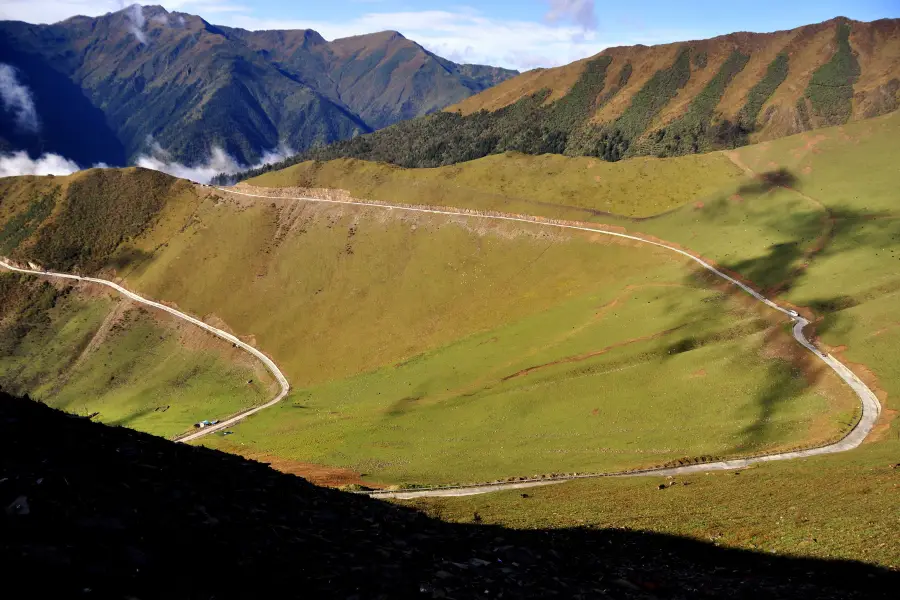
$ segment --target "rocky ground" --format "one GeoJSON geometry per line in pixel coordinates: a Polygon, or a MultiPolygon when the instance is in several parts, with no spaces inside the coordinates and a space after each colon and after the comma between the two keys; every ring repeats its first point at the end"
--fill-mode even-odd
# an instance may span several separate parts
{"type": "Polygon", "coordinates": [[[0,395],[0,584],[5,591],[20,590],[28,597],[215,598],[297,597],[324,598],[674,598],[726,596],[730,598],[893,598],[900,587],[900,574],[861,564],[797,559],[731,550],[677,537],[624,530],[582,529],[522,532],[493,526],[442,523],[410,509],[356,495],[316,487],[300,478],[276,472],[264,464],[74,417],[33,402],[0,395]]]}

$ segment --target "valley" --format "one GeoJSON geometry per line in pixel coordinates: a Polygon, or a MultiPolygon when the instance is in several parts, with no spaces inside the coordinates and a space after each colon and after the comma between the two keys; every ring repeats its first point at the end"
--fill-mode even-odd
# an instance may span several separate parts
{"type": "MultiPolygon", "coordinates": [[[[791,575],[788,588],[816,597],[826,572],[867,572],[872,581],[827,584],[862,596],[900,569],[898,505],[900,361],[900,19],[838,18],[770,33],[740,32],[672,43],[630,42],[526,72],[467,63],[429,29],[423,46],[394,31],[325,38],[310,27],[328,21],[285,20],[284,29],[264,30],[245,14],[220,27],[186,13],[136,5],[96,17],[72,17],[51,25],[0,20],[0,161],[66,151],[80,164],[45,175],[0,176],[0,428],[12,433],[0,485],[10,539],[0,549],[32,565],[49,565],[95,535],[124,589],[148,572],[179,571],[156,553],[153,525],[168,533],[160,547],[205,543],[226,569],[229,544],[261,544],[231,554],[273,580],[315,580],[303,561],[289,574],[272,555],[352,516],[375,515],[344,531],[348,548],[364,531],[397,528],[387,541],[377,535],[330,558],[350,570],[356,556],[419,556],[421,597],[480,597],[529,597],[520,566],[567,574],[577,597],[693,597],[706,590],[695,577],[729,580],[750,598],[767,588],[746,571],[755,559],[791,575]],[[542,554],[540,539],[614,554],[621,548],[674,566],[681,559],[719,567],[678,577],[696,587],[671,588],[659,568],[646,580],[632,564],[606,579],[565,553],[542,554]],[[434,552],[419,528],[459,546],[434,552]],[[493,541],[474,554],[456,537],[493,541]],[[189,536],[173,544],[175,524],[189,536]]],[[[410,562],[385,565],[383,598],[400,589],[410,562]]],[[[604,20],[580,12],[581,43],[601,34],[604,20]]],[[[561,33],[555,3],[541,26],[561,33]]],[[[521,22],[488,28],[498,39],[521,22]]],[[[335,590],[328,567],[318,588],[335,590]]],[[[75,574],[82,562],[59,559],[75,574]]]]}
{"type": "MultiPolygon", "coordinates": [[[[350,468],[381,484],[465,483],[552,473],[615,471],[703,461],[819,445],[840,437],[859,419],[858,401],[836,376],[793,346],[783,322],[729,286],[720,286],[668,251],[586,232],[553,232],[524,222],[481,223],[464,215],[418,214],[369,206],[309,204],[282,197],[278,189],[258,189],[267,198],[250,198],[208,188],[193,188],[188,202],[167,202],[151,227],[114,251],[110,259],[128,287],[148,297],[167,299],[192,314],[215,314],[239,334],[250,335],[283,369],[293,388],[288,400],[234,427],[234,435],[205,438],[212,444],[231,451],[257,453],[298,462],[350,468]],[[251,264],[250,271],[231,269],[234,264],[251,264]]],[[[721,173],[720,197],[690,204],[625,227],[678,240],[665,226],[682,229],[685,217],[696,224],[705,212],[718,211],[716,227],[730,227],[719,206],[738,212],[748,203],[760,212],[736,220],[744,233],[743,269],[726,252],[715,261],[759,286],[749,254],[796,242],[798,257],[818,251],[821,206],[783,186],[748,183],[738,165],[750,170],[754,154],[745,157],[711,155],[702,159],[721,173]],[[773,233],[771,222],[776,210],[789,210],[802,226],[773,233]],[[799,231],[808,247],[793,240],[799,231]]],[[[299,166],[260,178],[307,179],[334,171],[299,166]]],[[[503,193],[490,197],[490,187],[468,197],[495,210],[503,193]]],[[[874,149],[896,124],[891,116],[868,142],[874,149]]],[[[627,220],[595,214],[592,218],[621,228],[627,220]]],[[[760,286],[777,294],[783,282],[773,279],[760,286]]],[[[455,177],[478,181],[467,164],[455,177]]],[[[703,248],[702,237],[694,234],[684,247],[703,248]]],[[[673,206],[687,193],[676,188],[670,191],[673,206]]],[[[874,122],[858,125],[861,140],[874,122]]],[[[352,173],[354,162],[337,168],[352,173]]],[[[505,187],[502,176],[488,181],[505,187]]],[[[646,168],[626,161],[623,168],[646,168]]],[[[386,173],[407,178],[403,170],[386,173]]]]}

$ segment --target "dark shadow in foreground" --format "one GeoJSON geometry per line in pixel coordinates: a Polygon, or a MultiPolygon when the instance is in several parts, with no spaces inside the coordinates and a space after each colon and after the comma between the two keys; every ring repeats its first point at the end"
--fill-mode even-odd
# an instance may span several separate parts
{"type": "Polygon", "coordinates": [[[654,598],[710,597],[875,598],[900,590],[900,574],[859,563],[790,558],[721,548],[685,538],[625,530],[576,529],[519,531],[495,526],[446,523],[401,506],[315,486],[252,461],[74,417],[34,402],[0,395],[0,537],[4,589],[28,590],[30,597],[244,598],[283,597],[336,598],[654,598]]]}

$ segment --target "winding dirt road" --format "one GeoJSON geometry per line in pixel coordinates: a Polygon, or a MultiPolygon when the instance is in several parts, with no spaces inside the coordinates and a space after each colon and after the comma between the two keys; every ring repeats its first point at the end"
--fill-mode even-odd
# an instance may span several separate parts
{"type": "MultiPolygon", "coordinates": [[[[562,482],[566,480],[615,476],[668,475],[744,468],[757,463],[801,458],[846,451],[858,447],[872,430],[882,408],[876,396],[849,368],[832,356],[817,349],[805,336],[803,330],[810,322],[794,311],[780,306],[743,283],[717,269],[703,260],[681,249],[637,236],[590,227],[560,223],[522,216],[488,215],[470,212],[426,208],[370,202],[302,197],[287,197],[256,194],[223,188],[214,188],[222,192],[253,198],[292,200],[308,202],[374,207],[383,209],[435,214],[489,220],[519,222],[548,227],[583,231],[636,241],[678,253],[739,288],[767,306],[786,315],[794,322],[793,338],[827,365],[854,390],[861,402],[861,418],[852,430],[838,442],[811,449],[679,467],[617,473],[576,475],[533,480],[402,491],[371,492],[370,495],[382,498],[405,499],[434,496],[465,496],[509,489],[518,489],[562,482]]],[[[137,302],[162,310],[198,326],[240,347],[261,360],[277,379],[281,389],[277,396],[269,402],[244,411],[217,424],[180,437],[177,441],[188,442],[228,427],[249,416],[276,404],[285,398],[291,389],[288,381],[272,360],[260,351],[229,333],[163,304],[146,299],[115,283],[102,279],[19,267],[0,259],[0,266],[12,271],[42,276],[95,283],[109,287],[137,302]]]]}
{"type": "Polygon", "coordinates": [[[817,349],[802,332],[810,322],[792,310],[778,305],[747,285],[719,270],[702,259],[676,247],[637,236],[590,227],[560,223],[522,216],[488,215],[471,212],[425,208],[372,202],[327,199],[308,197],[287,197],[256,194],[225,188],[215,188],[223,192],[254,198],[293,200],[308,202],[374,207],[385,209],[502,221],[520,222],[555,228],[584,231],[621,238],[659,247],[680,254],[742,290],[767,306],[784,314],[794,321],[793,337],[829,367],[852,388],[861,401],[862,416],[852,430],[838,442],[815,448],[753,457],[670,468],[662,468],[624,473],[592,474],[480,485],[400,491],[373,492],[369,495],[385,498],[406,499],[433,496],[459,496],[479,494],[506,489],[517,489],[550,484],[566,480],[610,476],[671,475],[705,471],[739,469],[763,462],[794,459],[846,451],[858,447],[871,432],[880,414],[881,406],[876,396],[849,368],[832,356],[817,349]]]}
{"type": "Polygon", "coordinates": [[[217,336],[240,347],[262,361],[279,383],[280,391],[275,398],[266,403],[241,412],[216,424],[176,438],[176,441],[185,442],[193,440],[228,427],[249,416],[274,405],[286,397],[290,390],[290,386],[286,378],[274,362],[262,352],[231,334],[175,309],[160,303],[149,300],[113,282],[104,279],[18,267],[10,263],[5,259],[0,259],[0,266],[10,271],[41,276],[100,284],[113,289],[136,302],[164,311],[204,329],[217,336]]]}

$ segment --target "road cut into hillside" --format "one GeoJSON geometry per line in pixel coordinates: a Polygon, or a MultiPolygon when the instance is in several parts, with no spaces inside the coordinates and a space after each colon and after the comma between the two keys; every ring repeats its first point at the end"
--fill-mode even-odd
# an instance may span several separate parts
{"type": "MultiPolygon", "coordinates": [[[[808,449],[676,467],[668,467],[612,473],[577,474],[459,486],[366,492],[373,497],[403,499],[425,497],[474,495],[509,489],[519,489],[551,484],[576,479],[621,476],[661,476],[708,471],[738,469],[764,462],[795,459],[847,451],[858,447],[873,429],[881,411],[881,405],[873,391],[845,365],[831,355],[820,350],[805,336],[804,330],[810,321],[791,309],[780,306],[744,283],[721,271],[706,261],[680,248],[639,236],[593,227],[519,215],[491,214],[459,210],[450,210],[364,201],[328,199],[302,196],[290,197],[252,193],[235,189],[214,188],[222,192],[252,198],[289,200],[304,202],[350,205],[487,220],[527,223],[533,225],[601,234],[659,247],[680,254],[732,285],[736,286],[766,306],[783,314],[794,322],[792,333],[795,340],[829,367],[854,391],[861,403],[861,417],[849,433],[837,442],[808,449]]],[[[274,362],[262,352],[231,334],[166,305],[142,297],[113,282],[98,278],[46,271],[39,268],[23,268],[0,258],[0,266],[11,271],[41,276],[88,282],[107,286],[137,302],[166,312],[200,327],[240,347],[264,363],[279,383],[280,390],[274,398],[264,404],[245,410],[218,423],[177,438],[178,442],[189,442],[231,426],[248,417],[280,402],[289,394],[290,386],[286,378],[274,362]]]]}

